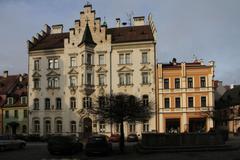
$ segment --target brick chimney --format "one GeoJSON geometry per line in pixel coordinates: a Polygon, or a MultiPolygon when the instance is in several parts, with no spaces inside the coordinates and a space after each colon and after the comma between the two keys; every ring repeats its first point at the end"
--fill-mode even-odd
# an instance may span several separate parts
{"type": "Polygon", "coordinates": [[[6,78],[8,77],[8,71],[4,71],[3,73],[3,77],[6,78]]]}

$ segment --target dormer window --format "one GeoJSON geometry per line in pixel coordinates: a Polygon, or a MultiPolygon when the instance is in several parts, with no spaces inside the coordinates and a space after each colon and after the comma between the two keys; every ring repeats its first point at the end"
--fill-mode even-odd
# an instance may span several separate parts
{"type": "Polygon", "coordinates": [[[8,97],[7,99],[7,103],[8,105],[12,105],[13,103],[13,97],[8,97]]]}
{"type": "Polygon", "coordinates": [[[21,99],[21,104],[27,104],[27,96],[22,96],[21,99]]]}

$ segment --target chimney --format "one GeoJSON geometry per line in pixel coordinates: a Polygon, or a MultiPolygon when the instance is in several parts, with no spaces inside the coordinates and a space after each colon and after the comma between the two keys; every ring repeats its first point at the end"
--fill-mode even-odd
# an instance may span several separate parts
{"type": "Polygon", "coordinates": [[[175,59],[174,57],[172,60],[173,65],[176,65],[177,61],[176,57],[175,59]]]}
{"type": "Polygon", "coordinates": [[[121,22],[120,18],[116,18],[116,26],[117,28],[121,27],[121,22]]]}
{"type": "Polygon", "coordinates": [[[230,89],[233,89],[234,88],[234,84],[231,84],[230,87],[230,89]]]}
{"type": "Polygon", "coordinates": [[[22,82],[23,78],[23,77],[20,73],[19,78],[19,82],[22,82]]]}
{"type": "Polygon", "coordinates": [[[133,26],[141,26],[145,24],[145,17],[143,16],[139,16],[141,17],[133,17],[133,26]]]}
{"type": "Polygon", "coordinates": [[[52,25],[51,35],[52,34],[63,33],[63,25],[61,24],[57,24],[59,25],[52,25]]]}
{"type": "Polygon", "coordinates": [[[3,73],[3,77],[6,78],[8,77],[8,71],[4,71],[3,73]]]}

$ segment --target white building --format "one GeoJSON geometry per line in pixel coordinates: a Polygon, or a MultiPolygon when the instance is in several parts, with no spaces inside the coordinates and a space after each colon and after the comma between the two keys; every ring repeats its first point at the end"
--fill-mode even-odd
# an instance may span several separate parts
{"type": "MultiPolygon", "coordinates": [[[[108,28],[105,21],[102,25],[101,18],[96,18],[95,10],[92,10],[92,5],[85,5],[83,10],[80,14],[80,19],[75,21],[74,27],[69,29],[69,32],[63,33],[63,25],[53,25],[51,29],[48,25],[45,25],[45,29],[30,41],[28,41],[29,67],[29,133],[43,135],[59,133],[65,133],[82,134],[87,135],[91,133],[97,133],[102,132],[106,134],[114,133],[119,131],[118,126],[97,122],[95,116],[88,112],[87,108],[97,101],[98,96],[106,94],[117,93],[125,93],[146,98],[155,104],[156,44],[156,31],[150,14],[147,23],[145,23],[144,17],[133,17],[133,26],[121,26],[121,22],[119,18],[115,19],[117,24],[116,28],[108,28]]],[[[156,129],[155,117],[153,116],[149,121],[143,124],[125,124],[125,135],[133,132],[140,134],[145,131],[151,131],[156,129]]]]}

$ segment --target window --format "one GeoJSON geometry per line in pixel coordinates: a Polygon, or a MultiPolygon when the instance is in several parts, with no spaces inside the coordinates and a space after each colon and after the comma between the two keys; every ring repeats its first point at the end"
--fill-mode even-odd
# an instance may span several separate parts
{"type": "Polygon", "coordinates": [[[62,121],[61,120],[57,120],[56,123],[56,133],[61,133],[62,131],[62,121]]]}
{"type": "Polygon", "coordinates": [[[131,77],[130,73],[126,73],[126,85],[130,85],[131,83],[131,77]]]}
{"type": "Polygon", "coordinates": [[[87,73],[87,85],[91,85],[92,83],[92,74],[91,73],[87,73]]]}
{"type": "Polygon", "coordinates": [[[27,104],[27,97],[26,96],[22,96],[21,99],[21,104],[27,104]]]}
{"type": "Polygon", "coordinates": [[[48,62],[48,68],[51,69],[58,69],[59,67],[59,60],[57,59],[49,59],[48,62]]]}
{"type": "Polygon", "coordinates": [[[203,96],[201,98],[201,107],[206,107],[207,106],[206,103],[206,98],[207,97],[203,96]]]}
{"type": "Polygon", "coordinates": [[[34,70],[39,70],[40,66],[39,68],[39,60],[34,60],[34,70]]]}
{"type": "Polygon", "coordinates": [[[71,97],[70,100],[70,107],[71,109],[75,109],[76,107],[76,98],[75,97],[71,97]]]}
{"type": "Polygon", "coordinates": [[[201,87],[206,87],[206,81],[205,77],[201,77],[200,79],[201,83],[201,87]]]}
{"type": "Polygon", "coordinates": [[[101,121],[99,124],[99,131],[100,133],[104,133],[105,131],[105,122],[101,121]]]}
{"type": "Polygon", "coordinates": [[[18,118],[18,110],[14,110],[14,118],[18,118]]]}
{"type": "Polygon", "coordinates": [[[61,98],[56,98],[56,110],[61,110],[61,98]]]}
{"type": "Polygon", "coordinates": [[[130,64],[131,62],[130,57],[130,53],[126,53],[128,54],[119,54],[119,64],[130,64]]]}
{"type": "Polygon", "coordinates": [[[148,80],[148,72],[143,72],[142,75],[142,84],[148,84],[149,83],[148,80]]]}
{"type": "Polygon", "coordinates": [[[100,96],[98,100],[99,102],[98,101],[99,105],[99,108],[104,108],[104,107],[106,103],[106,99],[104,98],[106,97],[100,96]]]}
{"type": "Polygon", "coordinates": [[[193,97],[188,97],[188,107],[191,108],[195,105],[193,104],[194,102],[193,101],[193,97]]]}
{"type": "Polygon", "coordinates": [[[148,63],[148,61],[147,52],[143,52],[142,55],[142,63],[144,64],[148,63]]]}
{"type": "Polygon", "coordinates": [[[34,124],[34,131],[35,133],[39,133],[40,131],[40,121],[39,120],[35,120],[33,124],[34,124]]]}
{"type": "Polygon", "coordinates": [[[175,78],[175,88],[178,89],[180,88],[180,78],[175,78]]]}
{"type": "Polygon", "coordinates": [[[70,76],[70,87],[73,87],[77,86],[77,77],[75,76],[70,76]]]}
{"type": "Polygon", "coordinates": [[[27,118],[28,116],[28,111],[26,110],[23,111],[24,118],[27,118]]]}
{"type": "Polygon", "coordinates": [[[76,122],[75,121],[71,121],[70,123],[70,127],[71,133],[76,133],[76,122]]]}
{"type": "Polygon", "coordinates": [[[104,55],[100,54],[102,55],[99,55],[99,65],[101,65],[105,64],[104,59],[104,55]]]}
{"type": "Polygon", "coordinates": [[[135,133],[136,127],[135,123],[129,123],[129,132],[131,133],[135,133]]]}
{"type": "Polygon", "coordinates": [[[92,98],[90,97],[84,97],[83,100],[83,108],[91,108],[92,106],[92,98]]]}
{"type": "Polygon", "coordinates": [[[77,66],[76,61],[76,57],[70,57],[70,67],[76,67],[77,66]]]}
{"type": "Polygon", "coordinates": [[[39,99],[35,98],[34,101],[33,109],[35,110],[39,110],[39,99]]]}
{"type": "Polygon", "coordinates": [[[120,131],[120,129],[121,125],[117,123],[116,125],[115,123],[115,128],[117,133],[121,132],[120,131]]]}
{"type": "Polygon", "coordinates": [[[124,74],[119,74],[119,83],[120,85],[124,85],[124,78],[125,78],[124,74]]]}
{"type": "Polygon", "coordinates": [[[40,80],[38,79],[33,79],[33,88],[35,89],[39,89],[40,87],[40,80]]]}
{"type": "Polygon", "coordinates": [[[129,53],[125,55],[125,64],[130,64],[130,54],[129,53]]]}
{"type": "Polygon", "coordinates": [[[50,77],[52,78],[48,78],[48,87],[51,88],[59,88],[59,77],[50,77]]]}
{"type": "Polygon", "coordinates": [[[59,63],[58,59],[54,59],[54,68],[57,69],[59,68],[59,63]]]}
{"type": "Polygon", "coordinates": [[[105,78],[104,74],[99,74],[99,85],[104,85],[104,76],[105,78]]]}
{"type": "Polygon", "coordinates": [[[49,98],[45,98],[45,110],[50,110],[50,99],[49,98]]]}
{"type": "Polygon", "coordinates": [[[87,54],[87,64],[90,65],[92,64],[92,55],[91,54],[87,54]]]}
{"type": "Polygon", "coordinates": [[[124,64],[124,54],[120,54],[119,57],[119,64],[124,64]]]}
{"type": "Polygon", "coordinates": [[[148,95],[143,95],[143,106],[148,106],[149,104],[149,99],[148,95]]]}
{"type": "Polygon", "coordinates": [[[7,100],[7,105],[12,105],[13,103],[13,97],[8,97],[7,100]]]}
{"type": "Polygon", "coordinates": [[[164,104],[165,108],[170,108],[170,103],[169,98],[165,98],[164,100],[164,104]]]}
{"type": "Polygon", "coordinates": [[[28,126],[24,125],[22,127],[22,133],[27,133],[27,127],[28,126]]]}
{"type": "Polygon", "coordinates": [[[149,122],[144,122],[143,125],[143,132],[149,132],[149,122]]]}
{"type": "Polygon", "coordinates": [[[169,79],[164,79],[164,89],[169,89],[169,79]]]}
{"type": "Polygon", "coordinates": [[[5,118],[9,118],[9,111],[7,111],[9,110],[5,111],[5,118]]]}
{"type": "Polygon", "coordinates": [[[181,106],[181,104],[180,97],[176,97],[178,98],[175,98],[175,108],[180,108],[181,106]]]}
{"type": "Polygon", "coordinates": [[[51,124],[50,120],[46,120],[45,123],[45,133],[47,134],[51,133],[51,124]]]}
{"type": "Polygon", "coordinates": [[[190,77],[188,79],[188,88],[193,88],[193,79],[194,78],[190,77]]]}

